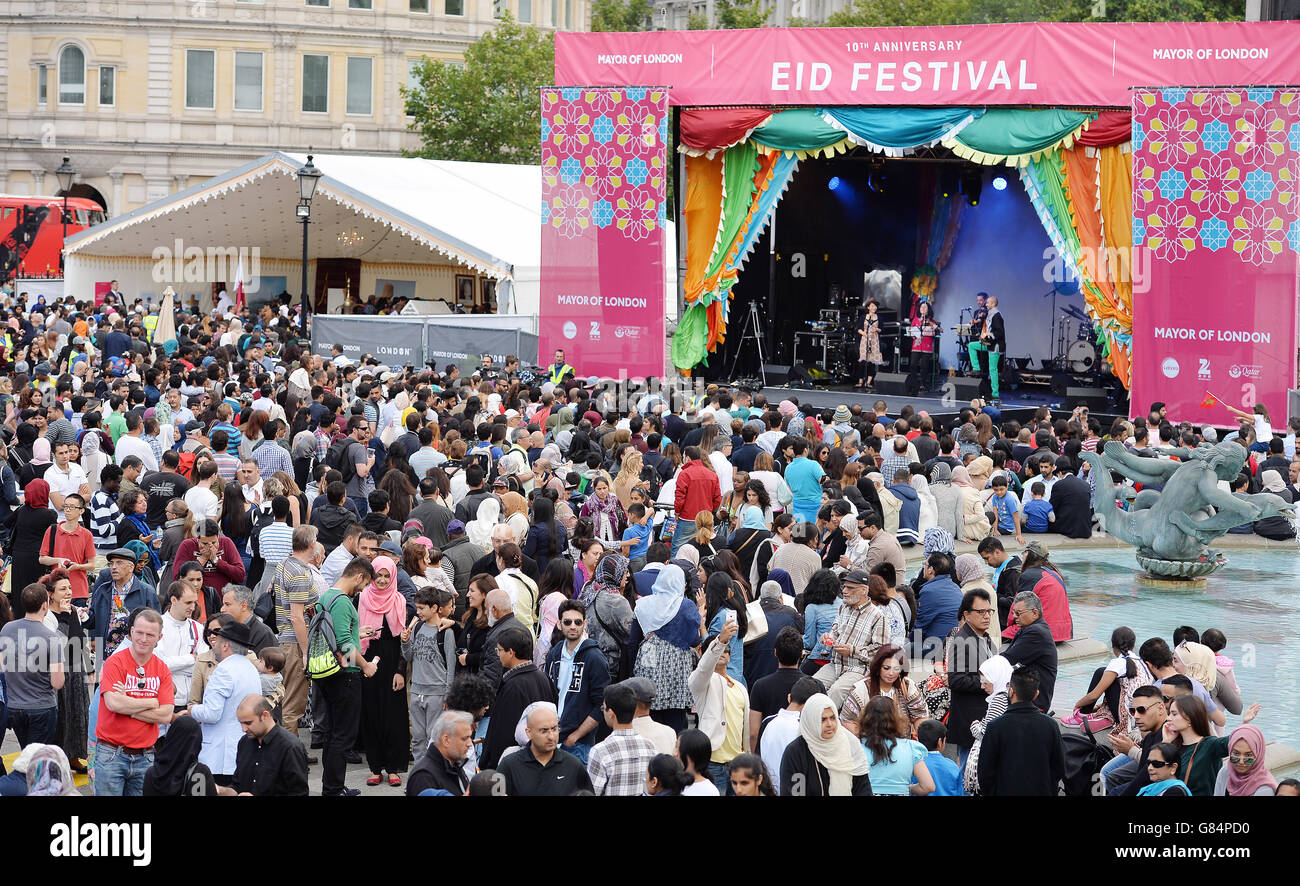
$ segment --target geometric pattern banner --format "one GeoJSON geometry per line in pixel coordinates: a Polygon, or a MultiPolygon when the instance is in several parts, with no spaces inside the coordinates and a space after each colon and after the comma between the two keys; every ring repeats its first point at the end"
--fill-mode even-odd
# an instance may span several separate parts
{"type": "Polygon", "coordinates": [[[665,288],[664,258],[666,213],[668,90],[656,88],[546,88],[541,89],[541,140],[542,156],[540,357],[548,363],[558,348],[580,376],[629,377],[662,376],[664,360],[665,288]]]}
{"type": "Polygon", "coordinates": [[[1150,267],[1145,282],[1134,278],[1134,410],[1141,414],[1153,399],[1167,402],[1169,415],[1196,423],[1236,424],[1221,402],[1247,410],[1262,401],[1276,418],[1286,414],[1286,391],[1296,383],[1296,311],[1297,271],[1300,266],[1300,88],[1138,89],[1133,97],[1133,235],[1135,268],[1150,267]]]}
{"type": "Polygon", "coordinates": [[[1193,90],[1180,88],[1141,92],[1134,104],[1133,147],[1139,150],[1134,167],[1134,245],[1146,245],[1157,259],[1179,260],[1194,250],[1229,250],[1245,264],[1258,267],[1273,263],[1286,248],[1300,252],[1296,158],[1300,148],[1300,90],[1255,89],[1193,90]]]}

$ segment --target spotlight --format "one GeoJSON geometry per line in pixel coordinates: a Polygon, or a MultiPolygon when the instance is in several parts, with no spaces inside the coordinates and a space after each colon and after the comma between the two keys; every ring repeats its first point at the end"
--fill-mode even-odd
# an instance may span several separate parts
{"type": "Polygon", "coordinates": [[[998,175],[992,180],[992,184],[995,190],[1002,191],[1006,189],[1007,185],[1007,181],[1005,177],[998,175]]]}
{"type": "Polygon", "coordinates": [[[970,206],[977,206],[982,189],[982,174],[978,168],[970,168],[963,172],[961,178],[961,190],[970,206]]]}
{"type": "Polygon", "coordinates": [[[828,190],[835,191],[841,186],[841,179],[837,176],[832,176],[828,182],[828,190]]]}

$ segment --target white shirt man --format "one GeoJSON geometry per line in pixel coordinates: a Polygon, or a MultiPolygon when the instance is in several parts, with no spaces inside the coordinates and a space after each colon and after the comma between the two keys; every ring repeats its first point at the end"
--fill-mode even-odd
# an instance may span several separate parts
{"type": "Polygon", "coordinates": [[[58,522],[63,522],[66,518],[62,510],[64,497],[74,493],[80,495],[87,501],[90,497],[90,487],[87,474],[80,465],[69,460],[69,447],[65,444],[60,444],[54,447],[54,461],[47,469],[44,477],[50,488],[49,507],[58,513],[58,522]]]}
{"type": "MultiPolygon", "coordinates": [[[[142,439],[141,432],[142,425],[137,424],[135,431],[124,434],[119,438],[115,446],[114,456],[119,465],[126,457],[133,455],[140,459],[144,467],[144,473],[151,473],[159,470],[159,464],[151,446],[142,439]]],[[[132,420],[128,415],[128,427],[132,420]]],[[[139,421],[138,417],[134,420],[139,421]]]]}
{"type": "Polygon", "coordinates": [[[219,512],[219,502],[216,495],[211,490],[212,483],[217,474],[214,464],[212,471],[205,479],[203,467],[198,470],[198,476],[194,485],[185,493],[184,502],[194,516],[195,524],[207,519],[216,520],[219,512]]]}
{"type": "Polygon", "coordinates": [[[171,670],[175,692],[175,705],[178,710],[188,704],[188,693],[192,678],[193,667],[197,656],[206,652],[209,648],[203,637],[203,626],[190,617],[197,603],[197,592],[187,584],[183,593],[171,598],[169,608],[162,616],[162,635],[155,652],[171,670]]]}
{"type": "Polygon", "coordinates": [[[769,719],[760,739],[760,755],[767,767],[772,779],[774,788],[779,794],[781,765],[784,753],[788,746],[800,733],[799,723],[802,706],[795,710],[792,704],[769,719]]]}

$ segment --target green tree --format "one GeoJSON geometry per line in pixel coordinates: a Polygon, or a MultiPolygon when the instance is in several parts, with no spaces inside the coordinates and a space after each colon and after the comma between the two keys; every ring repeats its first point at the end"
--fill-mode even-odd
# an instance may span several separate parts
{"type": "Polygon", "coordinates": [[[692,12],[688,14],[687,30],[702,30],[709,29],[710,25],[706,16],[702,14],[692,12]]]}
{"type": "Polygon", "coordinates": [[[651,28],[654,9],[652,0],[595,0],[592,6],[592,23],[591,30],[595,32],[622,32],[645,31],[651,28]]]}
{"type": "Polygon", "coordinates": [[[425,58],[416,70],[417,83],[412,90],[402,89],[409,113],[415,118],[409,127],[420,135],[421,147],[412,156],[458,161],[540,163],[540,88],[554,81],[554,36],[535,27],[518,24],[507,12],[496,26],[465,51],[463,67],[425,58]]]}
{"type": "Polygon", "coordinates": [[[763,10],[761,0],[716,0],[715,9],[717,13],[718,27],[724,29],[735,29],[758,28],[764,26],[770,14],[770,10],[763,10]]]}
{"type": "Polygon", "coordinates": [[[969,0],[855,0],[854,4],[831,15],[827,21],[827,26],[838,27],[930,26],[959,23],[965,23],[969,0]]]}

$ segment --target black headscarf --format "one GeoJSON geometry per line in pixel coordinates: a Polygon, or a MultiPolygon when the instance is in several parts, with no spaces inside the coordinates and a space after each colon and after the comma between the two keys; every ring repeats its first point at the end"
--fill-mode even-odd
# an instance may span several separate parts
{"type": "Polygon", "coordinates": [[[202,746],[202,729],[200,724],[188,716],[182,716],[170,725],[165,738],[156,751],[154,763],[144,775],[143,796],[180,796],[186,785],[186,773],[197,762],[202,746]]]}

